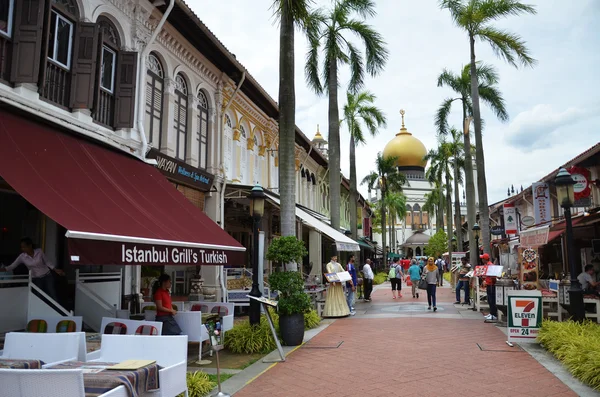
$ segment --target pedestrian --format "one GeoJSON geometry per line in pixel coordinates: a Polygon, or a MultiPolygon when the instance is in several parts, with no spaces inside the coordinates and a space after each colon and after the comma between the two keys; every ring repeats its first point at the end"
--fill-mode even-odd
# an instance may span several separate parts
{"type": "Polygon", "coordinates": [[[471,271],[471,267],[468,263],[466,257],[461,257],[461,267],[459,268],[458,283],[456,287],[456,300],[455,304],[461,304],[460,293],[461,289],[464,289],[464,299],[463,303],[467,305],[470,301],[470,289],[469,282],[470,278],[466,275],[471,271]]]}
{"type": "Polygon", "coordinates": [[[418,260],[418,264],[421,271],[421,273],[422,273],[425,266],[426,262],[423,257],[420,257],[418,260]]]}
{"type": "Polygon", "coordinates": [[[58,303],[58,295],[57,295],[53,273],[64,276],[64,272],[56,267],[47,258],[42,250],[34,246],[32,239],[28,237],[23,237],[20,242],[20,248],[22,252],[15,260],[12,264],[7,267],[0,266],[0,271],[11,271],[21,264],[26,266],[31,274],[32,282],[52,299],[58,303]]]}
{"type": "MultiPolygon", "coordinates": [[[[486,321],[497,321],[496,291],[495,282],[496,284],[496,277],[490,276],[486,276],[485,281],[486,286],[487,300],[490,310],[490,312],[485,318],[486,321]]],[[[493,266],[493,264],[491,263],[489,254],[485,253],[479,257],[480,258],[484,266],[493,266]]]]}
{"type": "Polygon", "coordinates": [[[443,286],[443,278],[445,262],[442,258],[441,254],[435,262],[436,267],[437,266],[439,274],[439,286],[443,286]]]}
{"type": "Polygon", "coordinates": [[[600,282],[595,282],[594,271],[594,266],[588,263],[585,267],[583,272],[579,274],[577,278],[581,286],[581,288],[586,295],[594,295],[598,296],[600,295],[596,289],[600,284],[600,282]]]}
{"type": "Polygon", "coordinates": [[[433,312],[437,311],[436,302],[436,288],[440,281],[440,273],[438,267],[435,265],[433,257],[429,257],[423,273],[422,278],[426,281],[427,285],[428,310],[431,310],[433,304],[433,312]]]}
{"type": "Polygon", "coordinates": [[[351,315],[355,314],[354,304],[354,300],[356,288],[358,284],[357,276],[357,272],[354,264],[355,260],[355,256],[351,255],[348,262],[346,271],[347,270],[351,276],[351,280],[346,283],[347,297],[346,297],[349,310],[351,315]]]}
{"type": "Polygon", "coordinates": [[[422,271],[417,262],[414,258],[413,260],[412,258],[411,265],[408,270],[408,273],[410,277],[410,279],[412,283],[412,294],[413,298],[419,298],[419,291],[418,287],[419,281],[421,278],[422,271]]]}
{"type": "Polygon", "coordinates": [[[162,274],[154,284],[152,293],[157,312],[156,315],[156,321],[163,323],[162,331],[162,335],[182,335],[182,330],[174,318],[177,313],[177,310],[173,309],[171,296],[169,291],[172,285],[171,278],[168,274],[162,274]]]}
{"type": "Polygon", "coordinates": [[[363,275],[364,291],[365,302],[371,302],[371,295],[373,288],[374,274],[371,267],[371,260],[366,258],[366,262],[362,270],[363,275]]]}
{"type": "MultiPolygon", "coordinates": [[[[347,302],[344,298],[344,294],[343,287],[341,282],[331,282],[328,286],[326,296],[325,305],[323,310],[322,317],[347,317],[350,313],[347,302]]],[[[333,255],[330,262],[326,266],[327,273],[339,273],[344,271],[343,266],[337,262],[337,256],[333,255]]]]}
{"type": "Polygon", "coordinates": [[[388,277],[390,280],[392,288],[393,299],[397,299],[396,291],[398,291],[398,297],[402,299],[402,292],[401,294],[402,285],[402,281],[404,277],[401,266],[398,263],[398,259],[394,258],[388,274],[388,277]]]}

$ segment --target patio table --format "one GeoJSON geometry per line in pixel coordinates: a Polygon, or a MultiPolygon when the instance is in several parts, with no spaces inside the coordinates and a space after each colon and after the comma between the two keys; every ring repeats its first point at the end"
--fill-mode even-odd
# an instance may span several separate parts
{"type": "Polygon", "coordinates": [[[138,397],[148,391],[154,391],[159,389],[159,366],[156,364],[149,365],[135,370],[121,370],[101,369],[104,367],[115,365],[115,363],[98,362],[85,362],[73,361],[59,364],[51,367],[51,369],[76,369],[93,370],[95,366],[102,370],[99,372],[84,372],[84,385],[86,397],[95,397],[107,392],[120,386],[124,386],[130,397],[138,397]]]}
{"type": "Polygon", "coordinates": [[[26,359],[0,359],[0,368],[11,369],[41,369],[44,364],[44,362],[40,360],[26,359]]]}

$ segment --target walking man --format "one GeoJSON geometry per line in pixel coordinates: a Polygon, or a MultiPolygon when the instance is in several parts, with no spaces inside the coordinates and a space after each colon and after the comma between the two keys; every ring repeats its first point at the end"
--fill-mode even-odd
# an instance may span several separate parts
{"type": "Polygon", "coordinates": [[[364,292],[365,302],[371,302],[371,295],[373,288],[373,284],[374,274],[371,267],[371,260],[366,258],[366,262],[362,270],[363,274],[364,292]]]}
{"type": "Polygon", "coordinates": [[[444,269],[445,263],[441,255],[440,255],[436,261],[435,264],[437,266],[439,274],[439,286],[443,286],[443,279],[444,269]]]}
{"type": "MultiPolygon", "coordinates": [[[[490,309],[490,313],[485,317],[486,321],[497,321],[496,291],[495,282],[496,284],[496,277],[490,276],[486,276],[485,280],[487,296],[487,301],[490,309]]],[[[490,260],[490,256],[487,254],[480,255],[480,258],[484,266],[493,265],[490,260]]]]}
{"type": "Polygon", "coordinates": [[[347,270],[351,276],[351,280],[346,283],[347,291],[347,302],[351,315],[355,315],[354,303],[354,299],[355,295],[356,287],[358,283],[357,276],[357,272],[355,266],[354,267],[355,256],[351,254],[349,261],[347,265],[347,270]]]}
{"type": "Polygon", "coordinates": [[[398,258],[394,258],[388,274],[388,278],[390,279],[392,289],[393,299],[397,299],[396,292],[398,290],[398,298],[402,298],[402,292],[401,294],[403,276],[404,277],[401,266],[398,263],[398,258]]]}
{"type": "Polygon", "coordinates": [[[418,285],[421,278],[421,274],[422,272],[420,267],[415,259],[412,259],[411,265],[408,270],[408,273],[410,277],[410,279],[412,283],[412,294],[413,298],[419,298],[419,292],[418,285]]]}
{"type": "Polygon", "coordinates": [[[467,257],[461,257],[461,266],[459,270],[458,281],[456,288],[456,300],[455,304],[461,304],[460,293],[461,289],[464,289],[464,299],[463,303],[467,305],[470,301],[470,296],[469,277],[466,276],[470,272],[471,268],[467,261],[467,257]]]}

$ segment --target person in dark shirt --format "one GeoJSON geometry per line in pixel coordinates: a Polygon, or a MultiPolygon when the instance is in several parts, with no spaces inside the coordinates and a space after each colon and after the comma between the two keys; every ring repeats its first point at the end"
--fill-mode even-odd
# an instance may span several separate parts
{"type": "Polygon", "coordinates": [[[358,282],[357,277],[357,273],[356,268],[354,264],[355,260],[355,256],[351,254],[349,261],[347,265],[347,271],[349,272],[352,279],[346,283],[347,291],[347,303],[350,310],[350,314],[352,315],[355,313],[354,304],[354,299],[356,288],[358,282]]]}

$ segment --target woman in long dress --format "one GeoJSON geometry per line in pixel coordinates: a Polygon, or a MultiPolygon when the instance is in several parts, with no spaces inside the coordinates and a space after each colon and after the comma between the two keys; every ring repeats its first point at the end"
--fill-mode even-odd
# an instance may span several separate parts
{"type": "MultiPolygon", "coordinates": [[[[324,317],[342,317],[349,316],[350,312],[343,289],[342,282],[335,282],[329,284],[326,297],[325,306],[322,315],[324,317]]],[[[337,273],[345,271],[341,265],[337,261],[337,256],[333,256],[330,261],[326,266],[327,273],[337,273]]]]}

